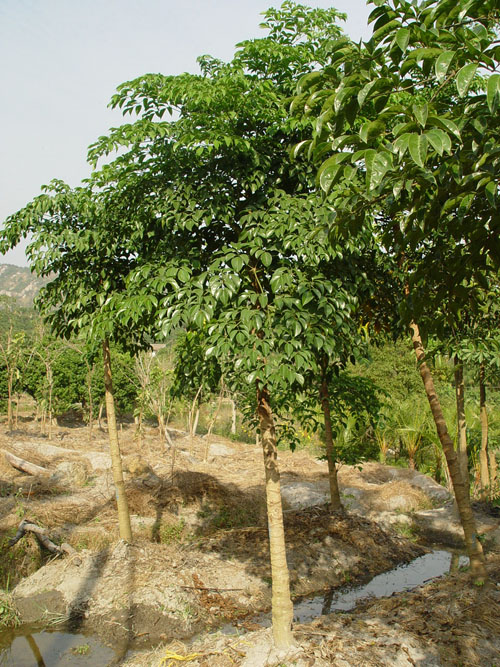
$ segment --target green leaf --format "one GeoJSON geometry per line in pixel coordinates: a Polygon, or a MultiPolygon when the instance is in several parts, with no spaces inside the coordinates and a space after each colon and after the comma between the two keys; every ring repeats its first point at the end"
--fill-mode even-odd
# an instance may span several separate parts
{"type": "Polygon", "coordinates": [[[449,137],[443,130],[437,128],[433,128],[424,133],[427,137],[429,142],[438,153],[442,156],[445,151],[451,154],[451,141],[449,137]]]}
{"type": "Polygon", "coordinates": [[[494,74],[489,77],[487,84],[487,102],[491,113],[495,113],[499,105],[500,99],[500,74],[494,74]]]}
{"type": "Polygon", "coordinates": [[[447,118],[435,116],[429,116],[428,120],[428,124],[436,126],[448,131],[455,135],[460,140],[460,131],[458,127],[454,122],[447,118]]]}
{"type": "Polygon", "coordinates": [[[188,270],[182,267],[178,270],[177,275],[177,279],[182,283],[186,283],[189,279],[190,275],[188,270]]]}
{"type": "Polygon", "coordinates": [[[369,122],[365,123],[361,128],[359,134],[360,138],[366,143],[368,143],[373,139],[382,134],[385,130],[385,124],[379,120],[369,122]]]}
{"type": "Polygon", "coordinates": [[[410,30],[407,28],[400,28],[397,32],[395,38],[395,42],[404,53],[408,45],[410,36],[410,30]]]}
{"type": "Polygon", "coordinates": [[[393,19],[385,24],[374,32],[372,36],[370,41],[377,43],[384,39],[388,34],[400,25],[399,19],[393,19]]]}
{"type": "Polygon", "coordinates": [[[445,78],[451,62],[455,54],[455,51],[443,51],[438,57],[435,62],[435,72],[437,80],[440,81],[445,78]]]}
{"type": "Polygon", "coordinates": [[[260,260],[265,267],[269,267],[271,265],[272,261],[272,255],[268,252],[263,252],[261,256],[260,255],[260,260]]]}
{"type": "Polygon", "coordinates": [[[414,133],[409,136],[408,143],[409,150],[410,154],[414,161],[417,165],[423,168],[425,163],[427,152],[427,137],[424,135],[414,133]]]}
{"type": "Polygon", "coordinates": [[[410,133],[406,133],[396,139],[393,143],[393,148],[398,154],[399,160],[403,157],[405,153],[408,149],[408,144],[410,133]]]}
{"type": "Polygon", "coordinates": [[[497,196],[498,188],[497,184],[492,181],[486,185],[485,190],[486,196],[490,205],[494,208],[496,208],[496,200],[497,196]]]}
{"type": "Polygon", "coordinates": [[[231,259],[231,265],[233,269],[237,272],[239,272],[242,268],[244,263],[241,257],[237,256],[236,256],[231,259]]]}
{"type": "Polygon", "coordinates": [[[342,170],[342,166],[339,162],[337,155],[334,155],[326,160],[321,166],[318,172],[318,179],[321,189],[328,194],[336,180],[340,175],[342,170]]]}
{"type": "Polygon", "coordinates": [[[465,96],[473,80],[477,70],[478,66],[476,63],[471,63],[461,68],[457,74],[456,80],[456,84],[459,96],[461,97],[465,96]]]}
{"type": "Polygon", "coordinates": [[[379,186],[387,172],[392,166],[392,162],[388,153],[378,153],[372,150],[366,151],[365,160],[367,175],[367,181],[368,189],[372,190],[379,186]]]}
{"type": "Polygon", "coordinates": [[[311,143],[311,140],[303,140],[297,144],[291,149],[290,154],[292,158],[292,159],[296,159],[302,150],[311,143]]]}
{"type": "Polygon", "coordinates": [[[370,93],[378,84],[378,80],[374,80],[366,84],[360,91],[357,96],[358,102],[359,107],[361,108],[370,93]]]}
{"type": "Polygon", "coordinates": [[[311,72],[303,76],[299,81],[297,87],[297,92],[300,94],[307,90],[317,83],[322,79],[323,74],[320,72],[314,71],[316,72],[311,72]]]}
{"type": "Polygon", "coordinates": [[[428,103],[423,104],[419,105],[414,104],[412,108],[415,117],[418,123],[424,128],[426,124],[428,116],[428,103]]]}

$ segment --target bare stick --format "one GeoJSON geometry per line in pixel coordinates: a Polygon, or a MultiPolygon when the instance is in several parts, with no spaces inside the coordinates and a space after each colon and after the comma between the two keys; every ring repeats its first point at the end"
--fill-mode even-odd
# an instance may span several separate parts
{"type": "Polygon", "coordinates": [[[73,555],[77,552],[69,544],[65,543],[59,546],[52,542],[48,536],[46,530],[27,520],[23,520],[19,526],[15,536],[8,541],[9,546],[13,546],[29,532],[34,534],[39,544],[49,551],[51,553],[59,555],[65,554],[73,555]]]}
{"type": "Polygon", "coordinates": [[[3,450],[6,460],[15,468],[21,471],[31,475],[37,475],[41,474],[45,475],[49,475],[50,471],[47,469],[20,458],[4,450],[3,450]]]}

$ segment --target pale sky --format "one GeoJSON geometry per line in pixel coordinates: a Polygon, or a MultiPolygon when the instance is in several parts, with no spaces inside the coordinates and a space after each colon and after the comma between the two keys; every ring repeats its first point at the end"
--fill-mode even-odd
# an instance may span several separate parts
{"type": "MultiPolygon", "coordinates": [[[[106,107],[117,85],[147,72],[177,74],[186,71],[198,73],[196,57],[207,54],[229,61],[234,53],[234,45],[242,40],[266,35],[259,26],[262,11],[282,3],[269,0],[84,0],[0,0],[0,132],[1,136],[0,179],[0,224],[40,193],[40,187],[56,177],[76,187],[91,171],[86,162],[87,147],[110,128],[123,122],[121,114],[106,107]]],[[[370,10],[363,0],[302,0],[302,4],[325,8],[333,6],[349,15],[344,29],[353,39],[368,38],[367,17],[370,10]]],[[[15,249],[0,258],[0,262],[26,266],[24,246],[15,249]]]]}

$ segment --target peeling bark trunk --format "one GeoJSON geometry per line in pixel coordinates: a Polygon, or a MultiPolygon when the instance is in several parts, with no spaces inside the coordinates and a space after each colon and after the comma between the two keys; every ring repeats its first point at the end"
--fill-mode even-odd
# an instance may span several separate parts
{"type": "Polygon", "coordinates": [[[463,366],[457,355],[454,356],[454,373],[456,401],[457,423],[457,447],[458,459],[463,480],[466,482],[467,492],[470,496],[469,471],[468,462],[466,428],[465,409],[465,388],[463,376],[463,366]]]}
{"type": "Polygon", "coordinates": [[[437,433],[445,455],[452,483],[463,530],[466,546],[470,561],[472,574],[477,581],[487,581],[484,555],[481,544],[477,537],[476,523],[471,507],[468,492],[462,476],[456,452],[449,434],[439,400],[436,393],[431,372],[425,361],[425,353],[417,324],[413,322],[410,324],[413,345],[419,366],[419,370],[424,386],[436,427],[437,433]]]}
{"type": "Polygon", "coordinates": [[[325,430],[325,442],[329,474],[329,482],[332,510],[341,510],[343,508],[340,496],[337,471],[335,459],[331,418],[329,394],[326,379],[323,378],[320,391],[322,408],[323,410],[325,430]]]}
{"type": "Polygon", "coordinates": [[[276,435],[272,411],[270,405],[268,391],[264,389],[257,389],[257,413],[259,418],[264,459],[266,486],[266,494],[272,580],[272,622],[274,643],[277,648],[289,648],[293,643],[292,625],[293,615],[293,607],[290,594],[289,576],[287,563],[280,484],[280,478],[277,460],[276,435]]]}
{"type": "Polygon", "coordinates": [[[116,492],[116,496],[118,515],[120,537],[127,542],[132,542],[132,536],[128,503],[125,491],[121,456],[118,438],[113,390],[112,379],[109,341],[106,339],[102,345],[103,350],[105,394],[106,410],[112,469],[116,492]]]}
{"type": "Polygon", "coordinates": [[[490,488],[490,479],[488,467],[488,420],[486,404],[485,369],[483,364],[480,365],[479,379],[480,401],[481,444],[480,453],[479,452],[480,472],[481,497],[484,501],[486,499],[490,488]]]}

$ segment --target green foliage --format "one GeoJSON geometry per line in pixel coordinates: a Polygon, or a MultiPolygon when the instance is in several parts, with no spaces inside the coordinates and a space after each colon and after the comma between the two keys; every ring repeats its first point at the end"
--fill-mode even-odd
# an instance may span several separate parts
{"type": "Polygon", "coordinates": [[[159,541],[163,544],[170,544],[180,542],[182,538],[185,526],[184,520],[180,520],[180,521],[174,524],[165,524],[161,526],[159,533],[159,541]]]}
{"type": "Polygon", "coordinates": [[[14,628],[20,625],[21,622],[19,614],[14,605],[9,594],[2,591],[0,594],[0,628],[4,629],[9,628],[14,628]]]}
{"type": "Polygon", "coordinates": [[[8,331],[12,327],[14,334],[24,332],[27,338],[32,338],[33,336],[39,319],[35,311],[32,307],[22,306],[17,303],[16,299],[4,295],[0,295],[0,336],[5,337],[8,331]]]}
{"type": "Polygon", "coordinates": [[[319,164],[318,183],[334,202],[336,214],[334,232],[349,238],[363,229],[372,229],[388,259],[395,258],[409,288],[407,299],[400,298],[400,318],[404,322],[425,320],[426,331],[440,331],[459,320],[463,310],[477,308],[478,286],[483,286],[489,271],[498,271],[500,264],[498,238],[500,229],[497,206],[499,159],[499,129],[497,120],[499,51],[494,38],[499,18],[498,4],[460,1],[451,6],[447,0],[432,0],[421,5],[395,0],[388,3],[376,3],[369,20],[374,22],[372,39],[362,44],[343,43],[332,57],[332,64],[316,74],[314,81],[304,79],[299,83],[293,107],[315,117],[313,140],[302,147],[319,164]],[[304,85],[309,98],[304,100],[304,85]]]}

